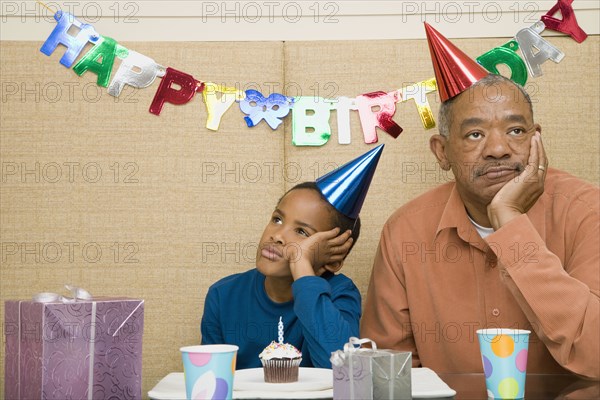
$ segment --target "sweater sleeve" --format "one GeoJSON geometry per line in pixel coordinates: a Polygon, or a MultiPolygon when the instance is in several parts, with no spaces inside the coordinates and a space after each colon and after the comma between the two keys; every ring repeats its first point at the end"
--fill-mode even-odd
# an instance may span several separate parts
{"type": "Polygon", "coordinates": [[[587,210],[581,210],[566,217],[578,220],[570,223],[573,229],[565,235],[569,242],[564,263],[550,251],[526,214],[515,218],[485,239],[497,256],[504,281],[529,320],[537,334],[557,362],[566,369],[585,377],[598,379],[600,375],[600,314],[599,225],[597,204],[595,209],[586,205],[587,210]]]}
{"type": "Polygon", "coordinates": [[[201,322],[201,344],[220,344],[225,343],[219,319],[219,306],[218,291],[213,288],[210,288],[207,294],[205,301],[204,311],[201,322]]]}
{"type": "Polygon", "coordinates": [[[359,336],[359,324],[361,313],[361,300],[360,293],[351,280],[334,277],[340,281],[332,286],[329,281],[321,277],[311,276],[306,276],[295,281],[292,285],[294,300],[294,310],[302,326],[303,333],[314,367],[325,368],[331,368],[330,356],[332,352],[343,348],[351,336],[359,336]]]}

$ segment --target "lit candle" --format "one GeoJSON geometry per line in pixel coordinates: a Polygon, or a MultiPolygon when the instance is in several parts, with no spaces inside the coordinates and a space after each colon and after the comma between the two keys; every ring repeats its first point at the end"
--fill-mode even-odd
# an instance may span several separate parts
{"type": "Polygon", "coordinates": [[[283,344],[284,340],[284,328],[282,320],[282,319],[281,315],[278,324],[278,340],[280,344],[283,344]]]}

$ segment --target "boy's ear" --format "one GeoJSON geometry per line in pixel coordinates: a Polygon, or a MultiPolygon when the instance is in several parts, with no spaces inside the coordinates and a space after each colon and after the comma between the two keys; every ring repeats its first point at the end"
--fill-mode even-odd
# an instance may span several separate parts
{"type": "MultiPolygon", "coordinates": [[[[339,261],[339,262],[332,263],[324,265],[322,268],[323,269],[332,273],[336,273],[341,269],[343,265],[343,261],[339,261]]],[[[324,270],[323,273],[325,272],[324,270]]]]}

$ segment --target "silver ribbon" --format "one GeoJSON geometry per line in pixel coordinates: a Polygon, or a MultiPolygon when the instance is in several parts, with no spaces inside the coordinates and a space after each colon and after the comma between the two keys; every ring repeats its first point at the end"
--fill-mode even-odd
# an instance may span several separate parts
{"type": "Polygon", "coordinates": [[[89,354],[89,363],[88,386],[88,400],[93,400],[93,371],[95,351],[95,337],[96,329],[95,331],[96,307],[96,303],[94,300],[92,303],[92,313],[90,331],[89,354]]]}
{"type": "Polygon", "coordinates": [[[349,342],[345,344],[343,350],[338,350],[332,353],[330,360],[334,366],[340,367],[344,365],[346,357],[346,354],[350,354],[359,350],[360,350],[362,345],[366,343],[371,343],[372,350],[377,350],[377,346],[375,342],[368,338],[361,339],[354,337],[350,337],[349,342]]]}
{"type": "Polygon", "coordinates": [[[92,298],[89,292],[84,289],[77,287],[69,285],[65,285],[66,289],[71,292],[71,298],[62,296],[56,293],[46,292],[39,293],[33,296],[32,299],[33,302],[42,303],[56,302],[69,303],[73,303],[79,300],[91,300],[92,298]]]}

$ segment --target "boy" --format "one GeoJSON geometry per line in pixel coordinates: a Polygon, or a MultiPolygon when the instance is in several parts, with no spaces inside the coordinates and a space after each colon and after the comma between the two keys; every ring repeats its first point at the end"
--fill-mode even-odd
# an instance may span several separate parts
{"type": "Polygon", "coordinates": [[[358,336],[361,311],[361,299],[359,291],[350,279],[341,274],[336,274],[341,268],[345,258],[358,238],[360,230],[359,212],[382,150],[381,146],[317,180],[295,186],[280,199],[264,231],[258,246],[255,269],[227,277],[212,285],[207,294],[201,328],[203,344],[225,343],[238,345],[237,369],[262,367],[258,356],[271,341],[277,339],[277,324],[281,315],[284,326],[284,339],[302,352],[302,367],[332,368],[329,359],[331,352],[342,348],[351,336],[358,336]]]}

